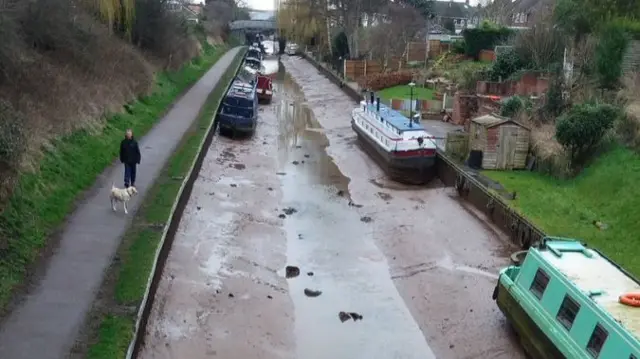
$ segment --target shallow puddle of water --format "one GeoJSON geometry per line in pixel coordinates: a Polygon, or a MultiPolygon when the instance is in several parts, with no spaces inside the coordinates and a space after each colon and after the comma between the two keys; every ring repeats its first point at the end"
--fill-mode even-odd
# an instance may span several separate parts
{"type": "Polygon", "coordinates": [[[304,104],[302,94],[299,87],[287,76],[279,73],[280,78],[276,81],[276,90],[287,95],[281,96],[274,107],[278,118],[278,146],[279,150],[278,154],[279,166],[281,172],[296,174],[296,179],[304,181],[308,185],[318,185],[333,186],[336,193],[341,193],[348,197],[348,189],[349,179],[342,174],[333,160],[326,151],[329,142],[320,125],[308,107],[304,104]]]}
{"type": "Polygon", "coordinates": [[[284,227],[287,237],[287,264],[299,267],[300,275],[288,279],[289,292],[295,306],[295,333],[298,358],[313,359],[387,359],[391,358],[426,359],[435,358],[420,329],[411,315],[389,275],[389,266],[385,257],[375,244],[371,234],[376,224],[363,222],[357,206],[350,203],[348,191],[349,179],[343,175],[326,151],[329,142],[322,128],[305,104],[299,89],[291,80],[284,76],[277,80],[277,90],[284,94],[274,108],[278,116],[278,159],[283,200],[282,207],[297,209],[284,217],[284,227]]]}

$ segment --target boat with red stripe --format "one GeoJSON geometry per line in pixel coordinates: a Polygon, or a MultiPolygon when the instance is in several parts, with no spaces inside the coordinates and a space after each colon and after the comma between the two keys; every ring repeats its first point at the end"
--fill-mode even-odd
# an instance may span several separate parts
{"type": "Polygon", "coordinates": [[[429,182],[434,176],[437,150],[436,139],[430,134],[425,129],[417,120],[411,120],[399,112],[392,109],[385,105],[380,103],[380,97],[376,99],[372,91],[368,102],[365,98],[352,112],[352,126],[366,152],[379,163],[392,180],[412,184],[423,184],[429,182]]]}

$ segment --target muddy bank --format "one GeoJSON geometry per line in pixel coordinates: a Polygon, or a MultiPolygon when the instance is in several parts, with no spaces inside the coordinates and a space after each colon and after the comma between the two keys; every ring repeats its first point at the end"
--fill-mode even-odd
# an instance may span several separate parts
{"type": "Polygon", "coordinates": [[[350,125],[350,112],[355,104],[305,60],[283,56],[282,62],[304,92],[307,106],[314,114],[329,142],[326,149],[340,170],[349,180],[347,192],[352,202],[361,206],[352,208],[355,220],[367,229],[352,236],[360,239],[365,232],[381,250],[384,255],[376,260],[389,262],[389,271],[380,270],[379,276],[390,276],[416,322],[438,358],[519,358],[524,356],[491,297],[499,269],[509,263],[508,256],[512,249],[499,234],[470,214],[468,209],[457,201],[453,189],[444,188],[436,181],[427,188],[407,187],[388,181],[377,165],[360,149],[350,125]],[[358,221],[364,217],[369,217],[368,223],[358,221]]]}

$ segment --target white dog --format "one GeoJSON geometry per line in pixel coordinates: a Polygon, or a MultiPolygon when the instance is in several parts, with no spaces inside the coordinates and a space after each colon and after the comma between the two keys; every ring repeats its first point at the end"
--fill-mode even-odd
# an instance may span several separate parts
{"type": "Polygon", "coordinates": [[[128,214],[127,205],[128,201],[135,195],[137,194],[136,188],[132,186],[124,189],[117,188],[113,184],[110,195],[111,206],[113,211],[116,211],[116,203],[119,202],[123,203],[124,210],[125,214],[128,214]]]}

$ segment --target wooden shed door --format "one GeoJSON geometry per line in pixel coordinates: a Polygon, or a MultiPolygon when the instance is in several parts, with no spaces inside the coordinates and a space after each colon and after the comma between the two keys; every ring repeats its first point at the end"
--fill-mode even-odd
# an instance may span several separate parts
{"type": "Polygon", "coordinates": [[[517,146],[517,140],[518,126],[509,126],[507,125],[500,128],[500,145],[498,153],[498,169],[511,169],[514,167],[516,146],[517,146]]]}

